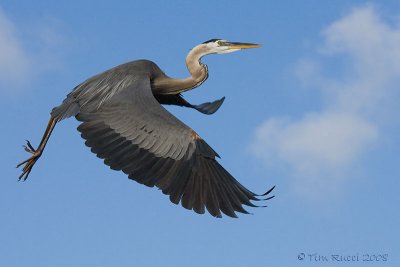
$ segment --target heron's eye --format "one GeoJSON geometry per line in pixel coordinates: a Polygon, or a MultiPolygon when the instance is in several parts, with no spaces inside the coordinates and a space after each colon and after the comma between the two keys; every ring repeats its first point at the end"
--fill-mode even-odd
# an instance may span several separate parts
{"type": "Polygon", "coordinates": [[[215,42],[220,46],[223,45],[223,41],[219,40],[215,42]]]}

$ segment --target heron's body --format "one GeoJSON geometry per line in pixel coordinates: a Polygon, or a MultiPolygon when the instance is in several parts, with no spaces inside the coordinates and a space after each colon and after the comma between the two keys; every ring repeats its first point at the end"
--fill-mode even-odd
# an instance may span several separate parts
{"type": "MultiPolygon", "coordinates": [[[[198,79],[184,79],[184,81],[170,78],[153,62],[148,60],[136,60],[115,67],[100,74],[94,76],[77,86],[67,97],[60,106],[54,108],[51,114],[58,121],[71,116],[76,116],[80,111],[89,112],[97,110],[100,106],[114,95],[118,94],[122,90],[128,87],[139,79],[150,80],[150,87],[153,94],[160,104],[169,104],[181,106],[194,107],[182,98],[179,93],[185,90],[189,90],[198,86],[208,78],[207,67],[203,64],[204,72],[202,72],[198,79]],[[176,82],[171,84],[171,80],[176,82]]],[[[215,105],[207,106],[213,111],[222,104],[223,99],[215,102],[215,105]]],[[[208,110],[203,111],[207,114],[208,110]]]]}
{"type": "MultiPolygon", "coordinates": [[[[181,93],[197,87],[208,78],[208,67],[200,62],[201,57],[210,53],[222,53],[222,40],[211,40],[194,48],[187,57],[186,64],[191,76],[184,79],[174,79],[169,77],[153,62],[146,60],[133,61],[113,68],[89,79],[74,88],[61,105],[53,109],[49,123],[38,149],[34,149],[29,142],[26,148],[33,156],[19,165],[25,164],[21,177],[27,178],[33,166],[41,155],[56,123],[74,115],[81,123],[78,129],[92,151],[114,170],[122,170],[131,179],[151,187],[156,186],[165,194],[169,195],[172,202],[199,213],[204,213],[205,207],[213,216],[220,217],[222,212],[236,218],[235,211],[247,213],[241,205],[256,206],[249,201],[258,199],[256,195],[244,187],[236,180],[216,161],[217,153],[193,130],[175,117],[159,104],[169,104],[193,108],[205,114],[212,114],[220,107],[224,99],[193,106],[182,98],[181,93]],[[219,45],[213,47],[210,42],[219,45]]],[[[257,47],[256,45],[231,43],[231,46],[246,48],[257,47]]]]}

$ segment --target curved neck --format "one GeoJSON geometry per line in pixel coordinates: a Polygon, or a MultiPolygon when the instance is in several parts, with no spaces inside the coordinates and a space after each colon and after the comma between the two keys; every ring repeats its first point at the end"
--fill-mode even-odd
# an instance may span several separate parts
{"type": "Polygon", "coordinates": [[[171,78],[167,76],[161,77],[155,80],[153,85],[156,90],[161,94],[177,94],[186,91],[190,90],[202,84],[208,77],[208,69],[206,65],[200,62],[201,57],[205,55],[204,47],[200,45],[192,49],[189,53],[186,58],[186,65],[188,69],[191,76],[183,79],[177,79],[171,78]]]}

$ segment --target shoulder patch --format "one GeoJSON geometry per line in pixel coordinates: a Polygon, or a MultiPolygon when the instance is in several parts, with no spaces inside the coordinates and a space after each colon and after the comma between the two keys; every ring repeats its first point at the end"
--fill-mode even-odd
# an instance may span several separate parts
{"type": "Polygon", "coordinates": [[[191,136],[193,140],[202,140],[202,139],[192,128],[191,130],[191,136]]]}

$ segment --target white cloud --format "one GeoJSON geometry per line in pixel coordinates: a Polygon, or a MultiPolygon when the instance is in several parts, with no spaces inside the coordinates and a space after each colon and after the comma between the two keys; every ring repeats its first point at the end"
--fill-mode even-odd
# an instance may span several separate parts
{"type": "Polygon", "coordinates": [[[383,21],[374,7],[368,5],[354,10],[344,17],[334,22],[323,31],[323,43],[312,58],[301,59],[296,70],[296,75],[302,82],[304,86],[313,88],[322,92],[324,106],[320,111],[307,112],[300,118],[296,120],[288,118],[270,118],[257,128],[250,148],[256,155],[270,166],[279,162],[290,169],[295,180],[294,186],[297,191],[309,194],[315,193],[315,184],[324,188],[337,185],[345,176],[346,171],[354,163],[373,145],[377,143],[382,132],[382,124],[379,118],[383,113],[386,118],[392,116],[390,108],[384,103],[389,103],[392,97],[399,94],[400,68],[400,25],[391,25],[383,21]],[[328,74],[325,69],[331,67],[331,61],[335,61],[335,69],[328,74]]]}
{"type": "Polygon", "coordinates": [[[325,42],[322,50],[324,54],[333,55],[344,55],[348,57],[352,65],[351,78],[345,82],[337,84],[338,99],[336,104],[339,105],[338,109],[350,109],[351,112],[357,112],[374,111],[390,93],[399,87],[393,85],[400,80],[400,25],[392,26],[382,21],[377,12],[371,5],[366,7],[355,9],[351,14],[329,26],[324,32],[325,42]]]}
{"type": "Polygon", "coordinates": [[[345,113],[341,114],[336,112],[326,113],[307,113],[301,120],[295,121],[291,121],[287,119],[270,119],[267,121],[256,130],[256,138],[255,142],[257,145],[252,149],[261,157],[265,156],[265,151],[276,151],[275,157],[288,162],[298,170],[310,173],[314,172],[318,168],[324,168],[339,167],[355,159],[365,146],[376,139],[378,133],[376,127],[369,122],[357,116],[345,113]]]}
{"type": "Polygon", "coordinates": [[[27,79],[29,77],[30,61],[28,57],[16,35],[16,31],[14,26],[11,22],[6,16],[0,8],[0,86],[4,90],[11,86],[19,86],[23,84],[27,79]]]}
{"type": "Polygon", "coordinates": [[[41,73],[60,65],[59,56],[57,52],[57,48],[63,42],[63,38],[58,34],[56,29],[59,25],[58,20],[51,18],[46,18],[41,21],[29,22],[24,22],[29,24],[29,31],[24,31],[21,27],[17,27],[7,16],[0,7],[0,87],[2,92],[9,93],[17,91],[23,88],[35,77],[41,73]]]}

